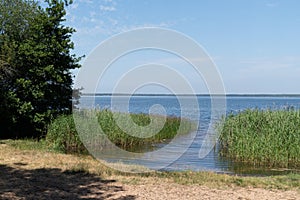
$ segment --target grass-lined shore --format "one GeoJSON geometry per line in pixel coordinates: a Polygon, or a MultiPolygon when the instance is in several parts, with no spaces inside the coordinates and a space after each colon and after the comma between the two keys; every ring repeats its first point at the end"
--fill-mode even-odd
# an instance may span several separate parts
{"type": "MultiPolygon", "coordinates": [[[[199,185],[213,188],[251,187],[268,189],[291,190],[298,190],[300,193],[300,175],[291,173],[291,174],[284,175],[257,177],[258,176],[250,177],[223,174],[219,174],[211,172],[196,172],[192,171],[172,172],[152,172],[139,174],[135,173],[125,173],[110,168],[106,166],[104,161],[100,162],[88,155],[79,155],[58,153],[49,150],[43,143],[32,140],[2,140],[0,143],[0,153],[1,157],[0,162],[2,166],[3,164],[14,167],[21,167],[22,169],[31,170],[45,168],[54,168],[70,174],[77,173],[92,174],[105,179],[112,178],[125,184],[132,184],[136,185],[140,184],[144,184],[149,181],[157,183],[161,182],[170,183],[175,183],[183,185],[199,185]]],[[[140,166],[131,166],[132,169],[140,166]]]]}
{"type": "MultiPolygon", "coordinates": [[[[32,174],[36,174],[35,177],[39,177],[41,172],[48,177],[57,178],[57,174],[61,173],[63,177],[67,176],[69,178],[76,174],[86,181],[86,177],[97,177],[101,180],[113,179],[125,185],[138,185],[136,186],[146,185],[152,187],[158,183],[167,185],[172,184],[186,185],[189,187],[201,186],[212,189],[211,194],[214,194],[216,188],[223,190],[236,190],[236,188],[244,188],[248,191],[249,188],[262,188],[266,191],[266,195],[270,195],[269,190],[297,190],[292,195],[293,198],[300,194],[300,174],[290,173],[290,174],[271,176],[244,176],[221,174],[210,172],[183,171],[177,172],[162,172],[134,173],[126,173],[118,171],[108,167],[104,161],[99,162],[91,156],[87,154],[68,154],[62,153],[61,149],[56,149],[50,145],[56,144],[46,140],[41,141],[31,140],[0,140],[0,167],[8,173],[13,173],[17,172],[22,175],[32,174]],[[55,170],[55,177],[46,173],[53,173],[55,170]]],[[[236,123],[224,124],[225,130],[232,130],[234,126],[241,128],[248,126],[240,123],[250,123],[249,127],[257,127],[251,123],[257,122],[250,117],[257,119],[261,114],[265,120],[274,120],[273,115],[273,111],[267,114],[272,118],[265,118],[266,111],[254,111],[252,110],[236,115],[228,116],[225,121],[240,118],[236,123]],[[244,113],[248,118],[243,118],[244,113]]],[[[70,124],[74,123],[69,116],[64,116],[56,122],[62,122],[52,126],[54,132],[54,127],[58,127],[62,131],[65,142],[70,136],[70,124]]],[[[138,172],[142,166],[131,166],[120,163],[116,163],[118,169],[123,168],[127,171],[138,172]]],[[[136,121],[136,123],[143,123],[148,124],[149,120],[148,116],[140,116],[144,121],[136,121]]],[[[289,120],[299,116],[295,114],[288,113],[290,116],[289,120]]],[[[224,142],[224,135],[222,135],[220,140],[224,142]]],[[[1,177],[6,174],[0,173],[1,177]]],[[[52,180],[52,182],[57,182],[57,180],[52,180]]],[[[279,118],[282,124],[284,122],[279,118]]],[[[267,126],[263,126],[265,130],[267,126]]]]}
{"type": "Polygon", "coordinates": [[[141,114],[116,113],[106,110],[97,113],[98,120],[101,127],[104,132],[108,137],[108,139],[118,146],[125,149],[139,147],[148,146],[153,144],[167,141],[173,138],[178,134],[187,134],[190,132],[195,130],[196,127],[197,126],[190,121],[186,119],[182,119],[178,117],[171,116],[167,116],[166,119],[162,116],[156,115],[152,115],[152,121],[149,116],[151,115],[139,113],[141,114]],[[137,125],[135,128],[129,127],[128,132],[121,129],[116,122],[115,118],[124,126],[128,126],[130,118],[137,125]],[[165,122],[161,130],[157,129],[158,125],[165,120],[165,122]],[[153,124],[146,128],[151,122],[153,124]],[[150,133],[154,133],[150,137],[150,133]]]}
{"type": "Polygon", "coordinates": [[[51,123],[48,129],[46,140],[47,145],[55,150],[67,153],[85,153],[87,152],[81,141],[84,140],[87,145],[89,142],[98,141],[98,145],[104,145],[105,141],[103,138],[103,134],[113,143],[117,146],[126,150],[138,149],[143,150],[142,147],[150,147],[154,144],[165,142],[173,138],[177,135],[190,133],[192,131],[196,130],[196,124],[190,120],[172,116],[163,117],[158,115],[138,114],[115,112],[108,110],[84,110],[74,115],[64,115],[59,117],[51,123]],[[119,126],[121,124],[129,130],[122,130],[119,126]],[[131,120],[137,125],[135,127],[131,127],[131,120]],[[97,124],[93,124],[93,118],[97,118],[97,124]],[[73,116],[77,119],[77,126],[75,125],[73,116]],[[80,136],[77,132],[78,128],[80,129],[80,136]],[[102,132],[96,132],[101,128],[102,132]],[[158,128],[160,124],[162,127],[158,128]]]}
{"type": "Polygon", "coordinates": [[[293,168],[300,168],[300,110],[278,110],[274,111],[270,110],[260,110],[256,109],[254,110],[247,110],[235,115],[229,115],[224,119],[224,123],[220,132],[220,137],[219,141],[220,145],[220,152],[221,156],[226,157],[232,160],[247,163],[253,166],[282,167],[293,168]]]}

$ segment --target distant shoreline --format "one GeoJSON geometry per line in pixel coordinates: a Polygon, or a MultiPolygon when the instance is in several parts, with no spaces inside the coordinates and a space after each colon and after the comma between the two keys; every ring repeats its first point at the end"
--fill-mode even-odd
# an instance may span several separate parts
{"type": "MultiPolygon", "coordinates": [[[[200,97],[219,96],[224,96],[223,94],[157,94],[145,93],[135,94],[117,93],[83,93],[80,95],[85,96],[195,96],[195,95],[200,97]]],[[[300,94],[226,94],[225,96],[228,97],[300,97],[300,94]]]]}

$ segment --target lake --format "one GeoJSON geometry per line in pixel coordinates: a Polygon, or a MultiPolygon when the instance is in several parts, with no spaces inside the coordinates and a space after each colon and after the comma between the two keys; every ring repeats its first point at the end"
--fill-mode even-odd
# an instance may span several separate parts
{"type": "MultiPolygon", "coordinates": [[[[199,159],[199,151],[211,121],[211,98],[207,95],[197,95],[197,101],[198,105],[189,104],[183,108],[176,96],[168,95],[148,95],[122,96],[115,97],[113,103],[110,95],[102,95],[94,97],[84,95],[81,99],[80,107],[91,108],[109,109],[115,111],[137,113],[149,113],[150,108],[154,105],[161,105],[164,109],[165,113],[170,116],[182,116],[183,111],[186,114],[183,116],[195,121],[199,121],[199,126],[197,132],[177,138],[180,142],[167,151],[162,153],[147,152],[135,159],[123,157],[120,155],[117,159],[112,157],[110,161],[116,162],[133,163],[144,165],[152,169],[169,170],[193,170],[198,171],[202,170],[219,172],[224,173],[268,173],[275,174],[287,170],[278,169],[250,168],[240,163],[235,163],[219,157],[216,146],[204,159],[199,159]],[[174,162],[170,163],[164,163],[165,160],[169,160],[179,152],[185,152],[178,158],[174,158],[174,162]],[[195,112],[198,108],[200,112],[200,116],[195,112]],[[189,144],[189,148],[185,149],[186,144],[189,144]]],[[[237,113],[246,109],[288,109],[292,108],[296,109],[300,109],[300,96],[279,95],[281,96],[271,95],[267,96],[261,95],[228,95],[226,98],[226,113],[237,113]]],[[[189,100],[189,96],[184,96],[183,99],[189,100]]],[[[157,148],[159,148],[164,144],[157,144],[157,148]]],[[[160,110],[158,114],[162,111],[160,110]]]]}

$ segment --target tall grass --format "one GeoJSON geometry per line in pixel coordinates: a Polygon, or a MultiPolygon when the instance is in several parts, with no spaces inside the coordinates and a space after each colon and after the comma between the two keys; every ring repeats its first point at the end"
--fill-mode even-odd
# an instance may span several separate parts
{"type": "Polygon", "coordinates": [[[52,148],[59,151],[69,153],[73,152],[78,153],[87,152],[81,140],[86,141],[83,143],[93,142],[93,145],[105,145],[102,141],[101,134],[91,135],[93,131],[100,127],[102,131],[110,141],[119,147],[128,150],[141,150],[154,145],[152,144],[166,142],[173,138],[178,134],[186,134],[196,129],[196,124],[186,119],[182,119],[178,117],[167,116],[163,127],[156,133],[155,126],[154,124],[164,120],[163,116],[154,115],[141,114],[134,114],[114,112],[107,110],[85,110],[80,113],[82,119],[87,119],[86,121],[82,120],[80,121],[81,125],[76,127],[72,115],[65,115],[58,118],[49,126],[46,138],[46,143],[52,148]],[[134,121],[138,128],[136,129],[128,129],[133,131],[129,133],[121,129],[118,125],[120,123],[126,126],[130,124],[130,120],[134,121]],[[97,116],[97,124],[92,124],[91,115],[97,116]],[[152,136],[147,137],[147,131],[151,132],[155,132],[152,136]],[[81,138],[79,136],[76,128],[80,128],[81,138]],[[145,129],[152,121],[153,125],[145,129]],[[116,121],[118,119],[118,124],[116,121]]]}
{"type": "Polygon", "coordinates": [[[75,124],[72,115],[62,115],[57,118],[49,125],[45,141],[46,145],[51,149],[59,152],[68,153],[87,153],[87,151],[80,139],[80,138],[76,130],[75,124]]]}
{"type": "Polygon", "coordinates": [[[279,110],[275,111],[269,110],[260,110],[256,109],[254,110],[246,110],[236,115],[231,114],[224,119],[224,123],[219,127],[220,135],[219,141],[220,147],[219,153],[220,151],[221,156],[229,158],[236,161],[246,162],[256,166],[261,165],[272,167],[300,167],[300,110],[279,110]]]}
{"type": "MultiPolygon", "coordinates": [[[[161,130],[152,136],[148,137],[143,137],[148,135],[148,133],[144,131],[152,132],[156,132],[155,127],[144,128],[151,123],[150,115],[144,114],[113,113],[108,110],[104,110],[97,113],[99,123],[102,129],[105,133],[109,139],[111,141],[118,146],[125,149],[130,149],[136,147],[143,146],[143,147],[151,145],[154,143],[160,143],[168,140],[174,138],[178,134],[185,134],[190,132],[195,127],[190,121],[186,120],[181,120],[181,118],[175,117],[167,117],[164,125],[161,130]],[[122,120],[118,123],[124,125],[129,124],[130,117],[140,128],[136,129],[132,128],[131,131],[136,133],[127,133],[118,126],[115,119],[122,120]],[[140,137],[132,136],[134,135],[140,135],[140,137]]],[[[155,119],[151,121],[155,124],[165,119],[161,116],[157,115],[152,117],[155,119]]]]}

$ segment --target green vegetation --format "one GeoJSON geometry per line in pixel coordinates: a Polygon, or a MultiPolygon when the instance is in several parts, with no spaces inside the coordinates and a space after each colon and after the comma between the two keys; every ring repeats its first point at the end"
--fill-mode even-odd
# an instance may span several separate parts
{"type": "Polygon", "coordinates": [[[57,118],[49,125],[48,130],[45,141],[46,145],[51,149],[55,151],[66,153],[87,153],[87,151],[82,143],[76,130],[75,124],[72,115],[62,115],[57,118]]]}
{"type": "Polygon", "coordinates": [[[235,115],[230,115],[226,117],[221,127],[219,127],[220,131],[220,137],[219,141],[220,145],[220,152],[221,156],[237,161],[245,162],[255,166],[261,165],[271,167],[281,167],[296,168],[300,167],[300,110],[280,110],[276,111],[266,110],[264,111],[256,109],[254,110],[247,110],[235,115]]]}
{"type": "Polygon", "coordinates": [[[152,121],[153,125],[147,129],[148,128],[143,128],[150,123],[150,116],[146,114],[137,114],[117,113],[113,113],[108,110],[104,110],[97,113],[100,125],[105,134],[108,136],[109,140],[114,142],[118,146],[125,149],[129,149],[142,146],[149,146],[155,143],[160,143],[166,141],[173,138],[178,134],[186,134],[194,130],[195,130],[196,126],[190,121],[186,119],[182,119],[177,117],[172,117],[168,116],[164,125],[160,131],[156,132],[156,124],[158,124],[165,119],[161,116],[151,116],[153,117],[152,121]],[[129,124],[129,120],[132,119],[139,127],[136,129],[130,128],[131,133],[129,134],[120,129],[114,118],[114,117],[118,119],[118,123],[125,125],[129,124]],[[148,135],[148,132],[157,133],[150,137],[144,137],[148,135]],[[131,135],[133,135],[139,136],[137,137],[131,135]]]}
{"type": "MultiPolygon", "coordinates": [[[[20,140],[14,139],[9,139],[7,140],[2,140],[3,143],[6,144],[7,144],[17,149],[24,150],[34,150],[43,151],[47,151],[48,149],[44,140],[38,141],[34,139],[24,139],[20,140]]],[[[1,145],[1,142],[0,143],[1,145]]]]}
{"type": "MultiPolygon", "coordinates": [[[[166,142],[170,139],[174,138],[177,134],[186,134],[196,129],[196,125],[189,120],[176,117],[167,117],[164,125],[161,130],[157,133],[155,129],[157,123],[161,122],[164,118],[161,116],[151,116],[153,125],[147,129],[142,129],[146,126],[149,125],[151,120],[149,115],[143,114],[114,113],[108,110],[85,110],[83,115],[88,115],[95,114],[95,115],[102,130],[106,135],[108,139],[121,148],[128,150],[135,150],[151,146],[156,143],[166,142]],[[137,129],[131,129],[131,133],[127,133],[120,129],[114,118],[117,118],[119,123],[126,125],[130,124],[130,120],[139,125],[137,129]],[[142,138],[149,133],[144,131],[155,132],[154,136],[142,138]],[[134,134],[141,137],[131,136],[134,134]]],[[[48,132],[46,138],[46,142],[48,146],[57,151],[71,153],[83,153],[87,151],[81,141],[76,129],[72,115],[62,115],[52,122],[48,129],[48,132]]],[[[91,134],[90,132],[95,132],[96,127],[91,130],[90,128],[82,128],[87,133],[83,133],[85,136],[91,134]]],[[[101,139],[101,134],[97,134],[97,140],[101,139]]],[[[87,120],[86,123],[90,123],[91,120],[87,120]]],[[[103,144],[101,140],[98,145],[103,144]]]]}
{"type": "Polygon", "coordinates": [[[72,82],[73,82],[71,70],[81,67],[78,63],[80,59],[70,53],[74,46],[71,40],[72,34],[75,30],[62,24],[66,13],[65,7],[72,1],[64,0],[47,0],[43,7],[39,6],[39,1],[23,0],[1,0],[0,3],[0,97],[0,138],[20,138],[31,137],[40,138],[45,135],[50,120],[63,113],[70,113],[72,108],[72,82]]]}

